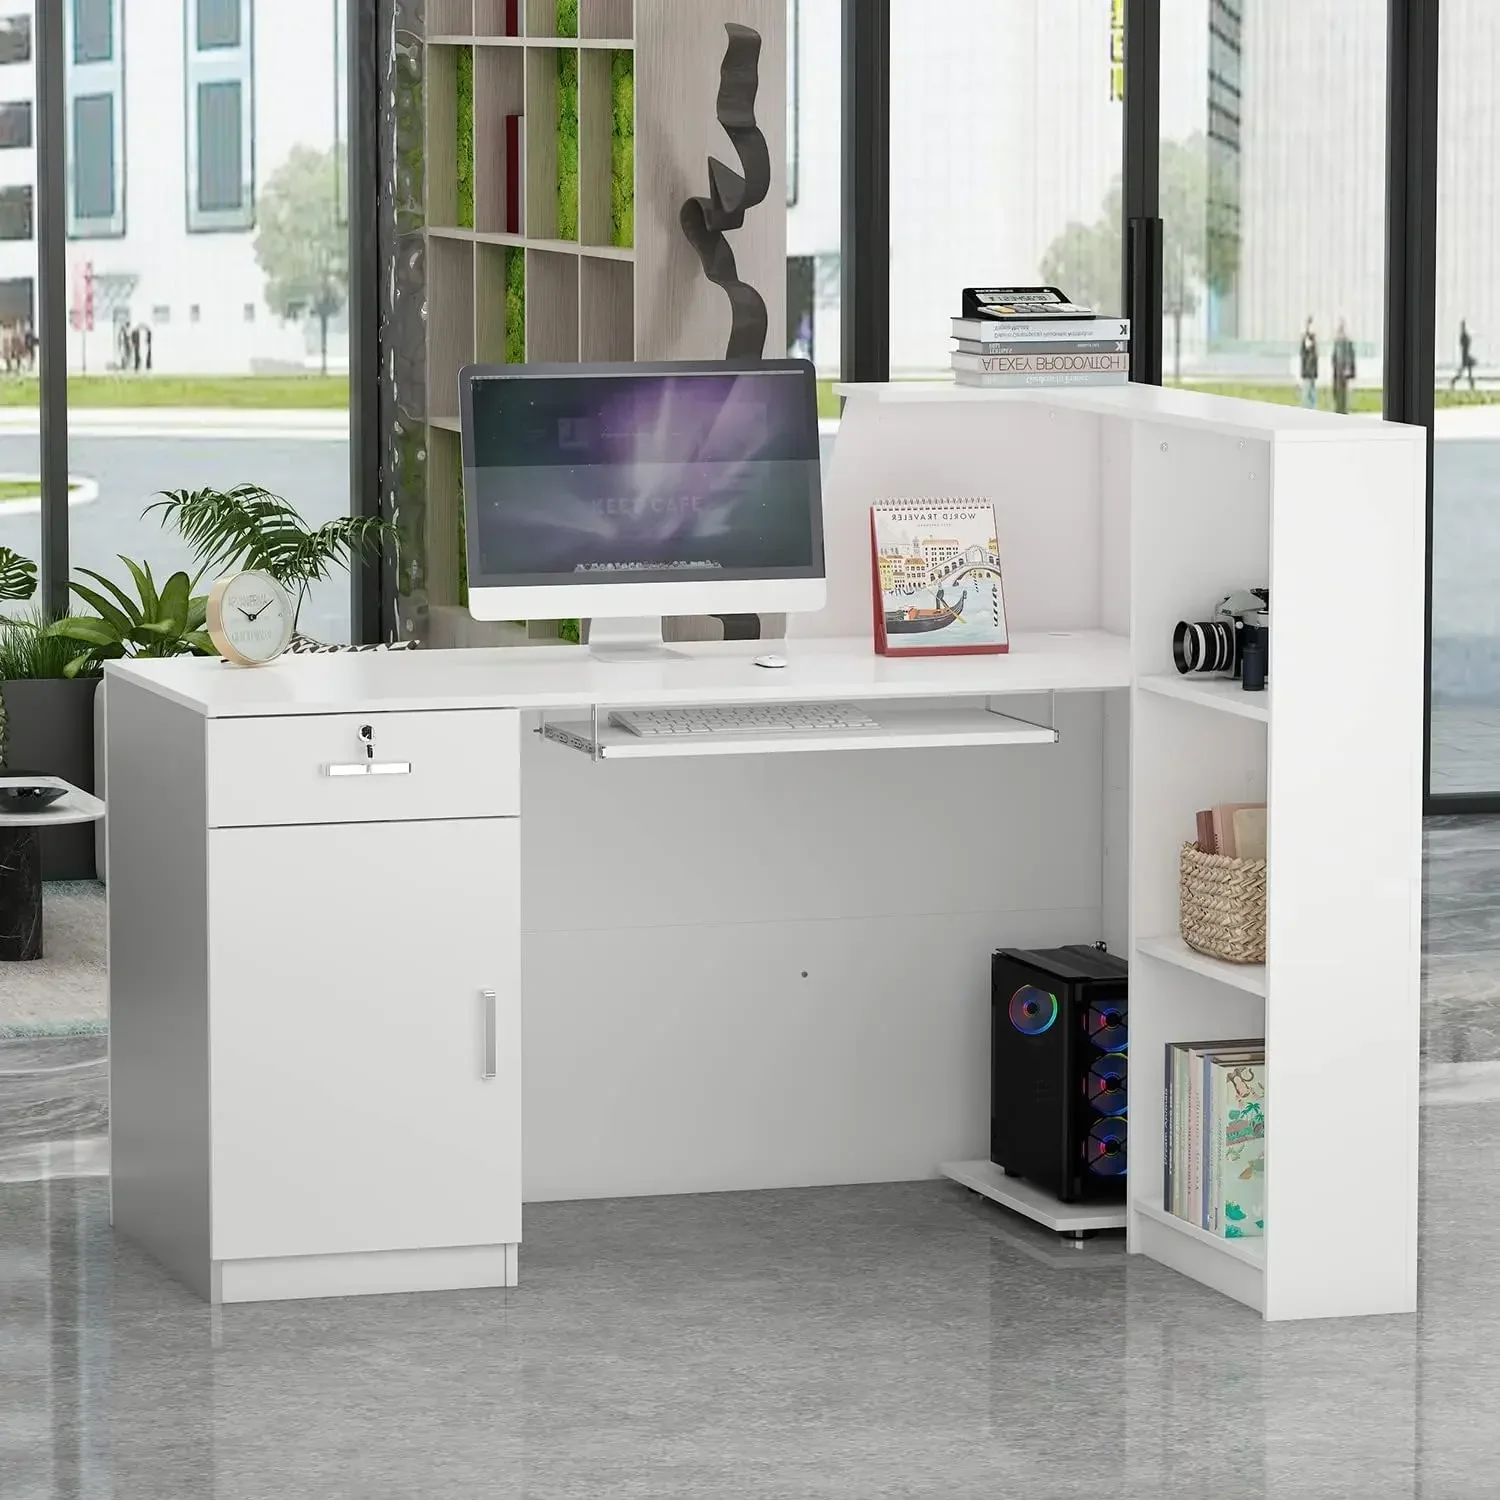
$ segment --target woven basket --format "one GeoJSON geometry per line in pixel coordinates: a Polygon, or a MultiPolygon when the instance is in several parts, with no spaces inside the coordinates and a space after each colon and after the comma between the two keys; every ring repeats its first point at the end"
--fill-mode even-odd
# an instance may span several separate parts
{"type": "Polygon", "coordinates": [[[1198,952],[1230,962],[1247,964],[1264,963],[1266,954],[1266,860],[1243,860],[1203,852],[1192,842],[1182,847],[1180,863],[1180,921],[1183,940],[1198,952]]]}

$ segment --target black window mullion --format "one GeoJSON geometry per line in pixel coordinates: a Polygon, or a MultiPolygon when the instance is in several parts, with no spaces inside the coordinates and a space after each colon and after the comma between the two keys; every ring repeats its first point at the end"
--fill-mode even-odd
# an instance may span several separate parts
{"type": "Polygon", "coordinates": [[[1159,201],[1161,30],[1161,0],[1125,0],[1125,65],[1123,157],[1124,309],[1131,322],[1131,380],[1160,386],[1162,379],[1163,288],[1162,283],[1162,225],[1159,201]]]}
{"type": "Polygon", "coordinates": [[[842,116],[841,375],[845,381],[886,381],[889,377],[890,294],[890,0],[843,0],[842,37],[842,116]]]}
{"type": "MultiPolygon", "coordinates": [[[[1387,109],[1384,416],[1389,420],[1424,426],[1427,430],[1426,593],[1424,715],[1424,789],[1431,808],[1431,595],[1433,552],[1433,434],[1435,399],[1437,155],[1438,143],[1438,0],[1388,0],[1387,109]]],[[[1500,795],[1490,801],[1500,810],[1500,795]]]]}
{"type": "Polygon", "coordinates": [[[69,595],[67,323],[66,158],[66,43],[63,8],[56,4],[37,5],[34,30],[36,63],[37,125],[36,131],[37,181],[35,216],[38,259],[36,326],[38,346],[41,498],[39,575],[42,608],[52,616],[66,613],[69,595]]]}

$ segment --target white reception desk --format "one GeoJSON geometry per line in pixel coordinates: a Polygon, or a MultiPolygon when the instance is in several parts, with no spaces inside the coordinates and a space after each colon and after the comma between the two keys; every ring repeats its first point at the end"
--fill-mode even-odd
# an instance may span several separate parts
{"type": "Polygon", "coordinates": [[[1277,1318],[1406,1309],[1414,1304],[1421,755],[1421,433],[1142,387],[1055,397],[894,388],[855,390],[838,441],[826,502],[831,598],[825,614],[794,623],[785,671],[755,668],[756,643],[692,644],[674,664],[602,665],[571,647],[294,658],[254,672],[203,659],[110,665],[107,698],[114,1223],[205,1296],[226,1301],[516,1283],[523,1201],[907,1179],[988,1151],[988,958],[995,946],[1103,940],[1132,959],[1129,1244],[1277,1318]],[[866,505],[876,497],[986,493],[999,509],[1013,647],[1009,656],[886,660],[870,650],[866,505]],[[1248,1031],[1266,1035],[1270,1061],[1268,1237],[1248,1249],[1216,1241],[1161,1214],[1161,1044],[1248,1031]],[[1243,973],[1191,954],[1174,938],[1176,852],[1199,806],[1270,794],[1270,964],[1243,973]],[[637,742],[604,727],[610,708],[759,701],[855,701],[881,720],[876,733],[688,745],[637,742]],[[1271,695],[1179,681],[1170,671],[1170,624],[1269,578],[1275,599],[1271,695]],[[1352,1161],[1329,1073],[1379,1060],[1390,1100],[1352,1161]],[[1307,644],[1344,625],[1348,577],[1384,599],[1382,652],[1330,659],[1307,644]],[[1382,1236],[1362,1230],[1355,1274],[1338,1204],[1369,1192],[1392,1207],[1382,1236]]]}

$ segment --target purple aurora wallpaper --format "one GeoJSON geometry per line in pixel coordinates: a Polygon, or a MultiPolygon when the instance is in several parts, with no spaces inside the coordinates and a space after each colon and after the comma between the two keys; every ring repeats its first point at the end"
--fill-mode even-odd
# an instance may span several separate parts
{"type": "Polygon", "coordinates": [[[816,412],[801,370],[746,373],[477,379],[472,386],[472,465],[466,475],[471,543],[470,584],[583,583],[650,582],[709,577],[729,579],[822,576],[822,545],[816,412]]]}

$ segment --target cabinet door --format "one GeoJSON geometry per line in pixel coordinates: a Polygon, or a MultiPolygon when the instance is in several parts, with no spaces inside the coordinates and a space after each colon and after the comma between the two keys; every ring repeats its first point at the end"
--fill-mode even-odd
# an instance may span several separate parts
{"type": "Polygon", "coordinates": [[[212,1090],[212,1256],[223,1259],[519,1242],[520,1237],[519,824],[514,818],[221,829],[209,833],[210,1035],[212,1090]],[[494,1045],[487,1036],[493,1002],[494,1045]]]}

